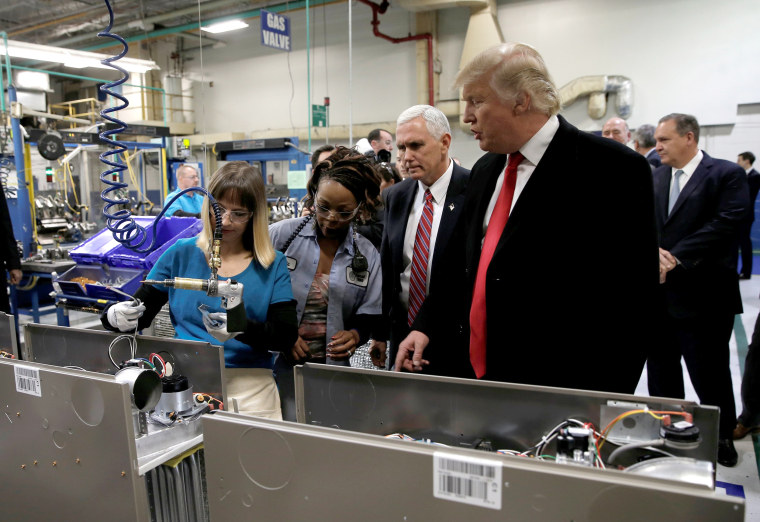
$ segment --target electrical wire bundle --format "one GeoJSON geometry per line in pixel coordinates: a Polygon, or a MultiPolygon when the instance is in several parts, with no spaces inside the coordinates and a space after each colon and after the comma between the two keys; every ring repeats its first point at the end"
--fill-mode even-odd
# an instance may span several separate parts
{"type": "Polygon", "coordinates": [[[438,443],[428,438],[416,439],[408,435],[400,433],[394,433],[385,436],[385,438],[403,440],[411,442],[415,442],[440,446],[446,447],[446,444],[438,443]]]}
{"type": "Polygon", "coordinates": [[[593,460],[595,467],[604,468],[605,466],[600,456],[598,442],[600,436],[602,435],[597,431],[592,423],[586,422],[571,418],[561,422],[541,437],[538,442],[526,450],[522,451],[507,449],[500,449],[496,450],[497,453],[514,456],[521,457],[535,458],[539,460],[556,460],[556,457],[545,453],[546,447],[559,436],[562,430],[569,427],[577,427],[589,429],[592,435],[589,441],[594,443],[589,445],[593,453],[593,460]]]}
{"type": "MultiPolygon", "coordinates": [[[[663,422],[666,426],[670,424],[670,416],[681,416],[688,425],[693,424],[693,415],[684,411],[666,411],[643,409],[634,409],[622,413],[609,422],[604,429],[598,432],[592,423],[570,418],[558,424],[541,437],[539,441],[528,449],[522,451],[510,449],[498,449],[496,453],[520,457],[536,458],[540,460],[557,460],[557,457],[546,453],[546,447],[570,427],[583,428],[589,431],[589,450],[593,452],[593,466],[603,469],[606,467],[601,456],[601,450],[606,441],[619,447],[611,452],[607,459],[607,464],[613,464],[622,453],[636,449],[642,449],[670,457],[676,456],[659,448],[670,443],[663,438],[646,441],[639,441],[621,445],[609,438],[611,431],[616,424],[627,417],[635,415],[649,415],[663,422]]],[[[680,446],[686,449],[686,444],[680,446]]]]}

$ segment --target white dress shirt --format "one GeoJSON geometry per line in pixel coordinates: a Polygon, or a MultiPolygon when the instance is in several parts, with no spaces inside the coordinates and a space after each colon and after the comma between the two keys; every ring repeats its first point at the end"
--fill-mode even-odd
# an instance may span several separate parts
{"type": "MultiPolygon", "coordinates": [[[[511,212],[534,170],[542,158],[559,127],[559,121],[556,115],[550,117],[542,127],[535,135],[519,149],[525,159],[518,165],[515,190],[510,210],[511,212]]],[[[505,173],[503,169],[497,180],[495,188],[485,214],[483,224],[483,240],[485,237],[486,230],[495,206],[505,178],[505,173]]]]}
{"type": "Polygon", "coordinates": [[[671,166],[671,179],[670,188],[672,191],[672,184],[675,177],[675,172],[682,169],[683,173],[679,179],[679,195],[701,162],[704,156],[703,151],[698,150],[697,154],[683,167],[679,169],[671,166]]]}
{"type": "Polygon", "coordinates": [[[403,260],[404,270],[400,277],[401,290],[400,301],[404,308],[408,309],[409,286],[414,244],[418,226],[424,206],[424,192],[429,189],[433,198],[433,218],[429,248],[429,256],[427,262],[426,287],[426,295],[429,290],[429,286],[432,269],[432,264],[437,235],[449,185],[451,180],[453,169],[453,161],[449,160],[449,164],[444,174],[429,187],[419,181],[415,196],[409,216],[405,232],[403,248],[403,260]]]}

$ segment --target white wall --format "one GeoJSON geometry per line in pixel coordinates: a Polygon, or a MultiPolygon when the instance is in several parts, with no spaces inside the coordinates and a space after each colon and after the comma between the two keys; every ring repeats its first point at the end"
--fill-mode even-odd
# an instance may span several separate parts
{"type": "MultiPolygon", "coordinates": [[[[736,125],[738,104],[760,103],[760,37],[754,28],[760,26],[760,11],[756,0],[641,0],[634,2],[599,0],[501,0],[497,14],[506,39],[527,42],[541,51],[558,87],[580,76],[603,74],[628,76],[634,87],[633,113],[629,119],[631,127],[654,122],[671,111],[695,114],[702,125],[712,125],[719,136],[702,142],[730,159],[753,143],[755,152],[760,152],[760,130],[755,122],[736,125]]],[[[259,129],[307,126],[305,18],[304,10],[291,13],[294,50],[289,54],[261,47],[258,20],[252,20],[247,33],[234,36],[226,48],[203,51],[203,74],[214,86],[195,90],[198,133],[242,131],[254,136],[259,129]]],[[[417,103],[415,43],[392,44],[371,35],[371,10],[363,4],[353,4],[353,85],[349,92],[348,33],[348,3],[340,3],[312,9],[312,103],[321,103],[325,95],[331,96],[331,124],[348,125],[351,105],[354,124],[393,121],[404,108],[417,103]]],[[[460,60],[469,11],[463,7],[438,11],[438,57],[440,61],[440,99],[455,99],[459,94],[450,87],[460,60]]],[[[381,17],[380,31],[400,37],[413,32],[414,15],[394,5],[381,17]]],[[[614,96],[610,94],[606,118],[593,121],[587,114],[585,99],[562,111],[573,124],[585,130],[599,130],[607,117],[614,115],[614,96]]],[[[453,152],[469,167],[482,154],[470,136],[455,130],[453,152]]],[[[200,76],[200,57],[196,55],[188,70],[200,76]]]]}
{"type": "MultiPolygon", "coordinates": [[[[201,115],[205,103],[205,128],[199,116],[197,128],[199,132],[208,133],[231,131],[254,132],[258,129],[294,127],[307,127],[308,117],[305,34],[305,11],[290,12],[293,49],[290,53],[263,47],[260,42],[260,26],[258,18],[249,20],[250,26],[245,33],[237,34],[224,48],[205,50],[203,54],[204,78],[213,83],[213,87],[204,86],[202,95],[200,86],[195,90],[197,114],[201,115]]],[[[349,109],[353,106],[353,123],[387,121],[415,102],[415,43],[397,45],[375,38],[371,32],[371,10],[365,5],[354,5],[352,88],[349,92],[349,77],[347,4],[341,3],[311,9],[312,35],[316,48],[311,50],[312,103],[321,104],[325,95],[331,98],[331,124],[346,124],[349,120],[349,109]],[[322,24],[324,8],[327,24],[322,24]]],[[[381,29],[403,36],[409,33],[409,13],[401,9],[391,9],[381,20],[381,29]]],[[[200,76],[200,56],[188,68],[200,76]]]]}

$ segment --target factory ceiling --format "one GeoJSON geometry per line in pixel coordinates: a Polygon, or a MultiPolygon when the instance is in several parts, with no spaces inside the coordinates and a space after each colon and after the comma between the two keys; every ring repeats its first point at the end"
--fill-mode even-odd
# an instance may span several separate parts
{"type": "MultiPolygon", "coordinates": [[[[98,37],[97,33],[105,29],[108,23],[109,15],[104,0],[5,0],[0,3],[0,30],[5,32],[9,39],[75,49],[92,49],[110,40],[98,37]]],[[[196,34],[199,20],[204,22],[282,3],[278,1],[246,0],[110,0],[115,16],[114,31],[125,38],[151,38],[166,34],[172,34],[172,29],[178,29],[175,33],[181,35],[196,34]]],[[[214,39],[223,39],[224,35],[213,35],[214,39]]]]}

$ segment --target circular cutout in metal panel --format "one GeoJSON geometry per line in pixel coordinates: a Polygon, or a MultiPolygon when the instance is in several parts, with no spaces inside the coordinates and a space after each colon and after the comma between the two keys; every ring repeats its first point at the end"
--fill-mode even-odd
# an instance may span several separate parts
{"type": "Polygon", "coordinates": [[[71,404],[74,411],[78,418],[85,424],[89,426],[97,426],[102,422],[105,410],[105,404],[100,387],[93,381],[83,380],[79,380],[72,386],[71,395],[71,404]]]}
{"type": "Polygon", "coordinates": [[[329,389],[329,399],[334,409],[350,419],[367,419],[376,407],[376,393],[374,385],[367,376],[359,374],[341,372],[334,375],[330,382],[329,389]]]}
{"type": "Polygon", "coordinates": [[[295,472],[295,457],[290,446],[281,434],[271,430],[259,428],[250,428],[241,434],[238,444],[238,454],[241,467],[248,478],[255,484],[263,489],[270,490],[277,490],[286,486],[295,472]]]}
{"type": "Polygon", "coordinates": [[[68,437],[66,433],[58,430],[54,430],[52,435],[53,441],[55,446],[60,449],[64,448],[68,440],[68,437]]]}
{"type": "Polygon", "coordinates": [[[32,348],[33,356],[33,361],[57,366],[68,366],[74,364],[69,357],[66,337],[61,335],[57,330],[44,329],[41,334],[35,337],[32,348]]]}
{"type": "MultiPolygon", "coordinates": [[[[650,489],[636,489],[628,487],[611,486],[599,492],[591,501],[587,521],[592,522],[607,522],[611,520],[618,522],[639,522],[647,520],[676,520],[683,519],[684,514],[679,511],[684,506],[678,506],[673,503],[673,497],[650,489]]],[[[681,498],[688,503],[688,498],[685,494],[681,498]]]]}

